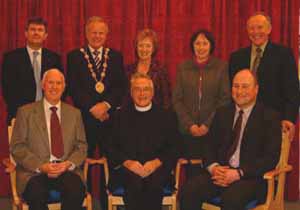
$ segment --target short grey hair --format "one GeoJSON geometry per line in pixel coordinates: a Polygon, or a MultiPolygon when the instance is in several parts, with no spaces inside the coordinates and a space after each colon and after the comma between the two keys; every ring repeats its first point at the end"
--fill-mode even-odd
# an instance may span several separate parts
{"type": "Polygon", "coordinates": [[[65,79],[64,75],[59,69],[55,68],[51,69],[50,69],[46,71],[43,75],[42,79],[42,83],[43,85],[45,81],[47,77],[47,75],[51,72],[55,72],[59,73],[62,78],[64,85],[65,83],[65,79]]]}
{"type": "Polygon", "coordinates": [[[271,17],[264,12],[262,11],[258,11],[256,12],[249,17],[247,21],[247,26],[249,21],[249,20],[254,17],[257,16],[261,16],[265,17],[266,20],[269,25],[269,27],[272,27],[271,17]]]}
{"type": "Polygon", "coordinates": [[[93,16],[89,18],[88,19],[86,22],[85,26],[85,30],[87,33],[88,27],[91,23],[93,23],[97,22],[104,23],[106,25],[107,31],[108,33],[109,29],[108,24],[106,20],[104,18],[97,16],[93,16]]]}
{"type": "Polygon", "coordinates": [[[154,85],[152,79],[146,74],[138,72],[134,73],[131,77],[130,81],[131,87],[132,89],[133,84],[137,81],[135,80],[141,79],[145,79],[149,81],[150,82],[150,86],[152,89],[153,91],[154,89],[154,85]]]}

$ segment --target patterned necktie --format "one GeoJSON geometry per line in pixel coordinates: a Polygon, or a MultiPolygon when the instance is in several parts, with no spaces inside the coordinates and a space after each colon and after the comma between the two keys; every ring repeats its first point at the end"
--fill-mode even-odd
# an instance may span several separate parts
{"type": "Polygon", "coordinates": [[[242,122],[243,114],[244,113],[242,109],[241,111],[240,109],[239,114],[234,126],[232,136],[232,144],[229,149],[227,153],[227,157],[228,163],[229,161],[236,150],[238,145],[241,133],[242,122]]]}
{"type": "Polygon", "coordinates": [[[40,53],[37,51],[33,51],[33,59],[32,63],[34,72],[34,76],[36,85],[36,96],[35,100],[37,101],[41,99],[42,97],[41,80],[41,69],[37,58],[40,53]]]}
{"type": "Polygon", "coordinates": [[[254,73],[255,75],[257,72],[258,66],[259,66],[262,55],[262,49],[258,47],[257,49],[256,47],[256,56],[254,60],[252,70],[254,73]]]}
{"type": "Polygon", "coordinates": [[[64,152],[63,145],[63,141],[61,128],[60,124],[56,111],[57,111],[57,107],[53,106],[49,108],[52,112],[51,115],[50,124],[51,142],[51,152],[55,157],[60,158],[63,156],[64,152]]]}
{"type": "Polygon", "coordinates": [[[100,65],[100,61],[101,61],[99,54],[100,54],[98,50],[96,50],[92,53],[94,54],[94,58],[96,69],[99,69],[100,65]]]}

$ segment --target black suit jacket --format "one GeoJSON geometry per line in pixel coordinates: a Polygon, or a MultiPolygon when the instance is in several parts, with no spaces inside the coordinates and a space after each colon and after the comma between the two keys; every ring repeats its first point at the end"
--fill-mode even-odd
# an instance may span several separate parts
{"type": "MultiPolygon", "coordinates": [[[[36,93],[36,86],[33,69],[28,52],[26,47],[22,48],[18,48],[12,51],[5,53],[3,58],[2,71],[2,87],[3,95],[7,105],[8,115],[8,121],[16,115],[17,108],[25,104],[35,101],[36,93]]],[[[45,71],[52,68],[57,68],[62,71],[63,71],[61,63],[60,56],[54,52],[43,47],[42,51],[41,78],[45,71]]]]}
{"type": "MultiPolygon", "coordinates": [[[[271,107],[281,113],[281,119],[295,122],[297,115],[300,102],[299,83],[297,72],[297,67],[291,49],[272,43],[269,41],[266,47],[258,68],[257,73],[259,84],[259,89],[258,100],[265,104],[267,106],[271,107]]],[[[231,81],[236,73],[241,69],[250,68],[251,50],[251,46],[246,48],[243,48],[231,54],[229,62],[229,74],[231,81]]]]}
{"type": "MultiPolygon", "coordinates": [[[[254,107],[249,117],[243,134],[240,152],[240,168],[243,170],[245,178],[250,177],[261,177],[266,172],[274,168],[279,160],[281,144],[281,131],[279,114],[271,109],[267,108],[261,104],[257,103],[254,107]]],[[[221,108],[217,111],[208,135],[207,145],[207,149],[204,156],[204,163],[206,167],[215,162],[216,162],[222,165],[228,165],[226,158],[227,152],[232,144],[232,129],[234,120],[235,108],[235,104],[231,104],[221,108]]]]}
{"type": "MultiPolygon", "coordinates": [[[[105,88],[104,92],[100,94],[96,92],[95,87],[96,82],[92,77],[90,72],[87,66],[88,65],[87,61],[84,56],[80,49],[76,49],[67,54],[67,81],[69,88],[68,90],[74,102],[75,106],[82,110],[84,117],[89,114],[89,109],[94,105],[99,102],[106,101],[111,105],[111,110],[113,110],[120,105],[123,96],[124,96],[126,84],[126,78],[123,65],[123,58],[120,52],[110,49],[108,55],[109,57],[108,62],[108,66],[106,71],[106,75],[104,81],[105,88]]],[[[85,46],[84,50],[85,49],[89,55],[90,61],[95,69],[95,64],[89,48],[85,46]]],[[[102,53],[102,57],[101,61],[103,64],[104,58],[104,53],[102,53]]],[[[97,77],[100,78],[100,74],[101,73],[97,72],[97,77]]]]}

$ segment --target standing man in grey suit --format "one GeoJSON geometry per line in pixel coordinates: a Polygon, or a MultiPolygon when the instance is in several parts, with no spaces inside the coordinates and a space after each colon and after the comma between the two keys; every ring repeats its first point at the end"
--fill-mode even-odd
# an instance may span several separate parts
{"type": "Polygon", "coordinates": [[[25,31],[26,43],[26,47],[16,49],[12,51],[5,53],[3,57],[2,72],[2,84],[3,96],[7,105],[8,117],[8,124],[10,120],[15,117],[17,109],[22,105],[42,99],[41,78],[45,71],[52,68],[62,69],[59,55],[43,47],[43,44],[48,35],[47,28],[47,22],[43,19],[39,17],[35,17],[28,20],[25,31]]]}
{"type": "Polygon", "coordinates": [[[291,141],[292,140],[295,132],[295,126],[294,124],[298,115],[298,110],[300,102],[299,83],[296,62],[291,49],[284,47],[284,46],[273,43],[269,38],[272,28],[270,17],[258,11],[247,20],[247,30],[251,45],[245,48],[242,48],[231,54],[229,62],[229,74],[231,81],[236,73],[242,69],[248,68],[255,72],[257,75],[258,82],[260,87],[257,100],[278,111],[281,115],[281,119],[282,129],[289,131],[291,141]]]}
{"type": "Polygon", "coordinates": [[[82,173],[80,166],[86,158],[87,151],[87,147],[85,134],[80,111],[71,106],[61,102],[61,96],[65,87],[65,82],[63,74],[58,69],[52,69],[44,73],[42,84],[44,94],[44,98],[37,102],[25,105],[18,109],[15,126],[12,134],[12,138],[10,148],[11,153],[17,164],[17,190],[23,197],[28,204],[30,210],[46,210],[49,190],[56,190],[61,192],[61,201],[63,210],[80,210],[85,194],[85,187],[82,181],[82,173]]]}

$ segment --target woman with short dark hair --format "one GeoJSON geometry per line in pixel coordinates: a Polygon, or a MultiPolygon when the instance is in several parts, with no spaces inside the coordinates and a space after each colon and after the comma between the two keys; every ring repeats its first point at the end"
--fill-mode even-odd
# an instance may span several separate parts
{"type": "Polygon", "coordinates": [[[191,49],[193,54],[193,58],[187,60],[180,64],[177,69],[176,85],[173,94],[173,106],[177,114],[179,122],[179,129],[183,135],[184,157],[188,159],[197,158],[202,158],[206,136],[215,113],[216,109],[230,101],[230,90],[226,63],[215,57],[212,54],[215,48],[215,42],[212,34],[208,31],[201,29],[193,34],[190,40],[191,49]]]}

